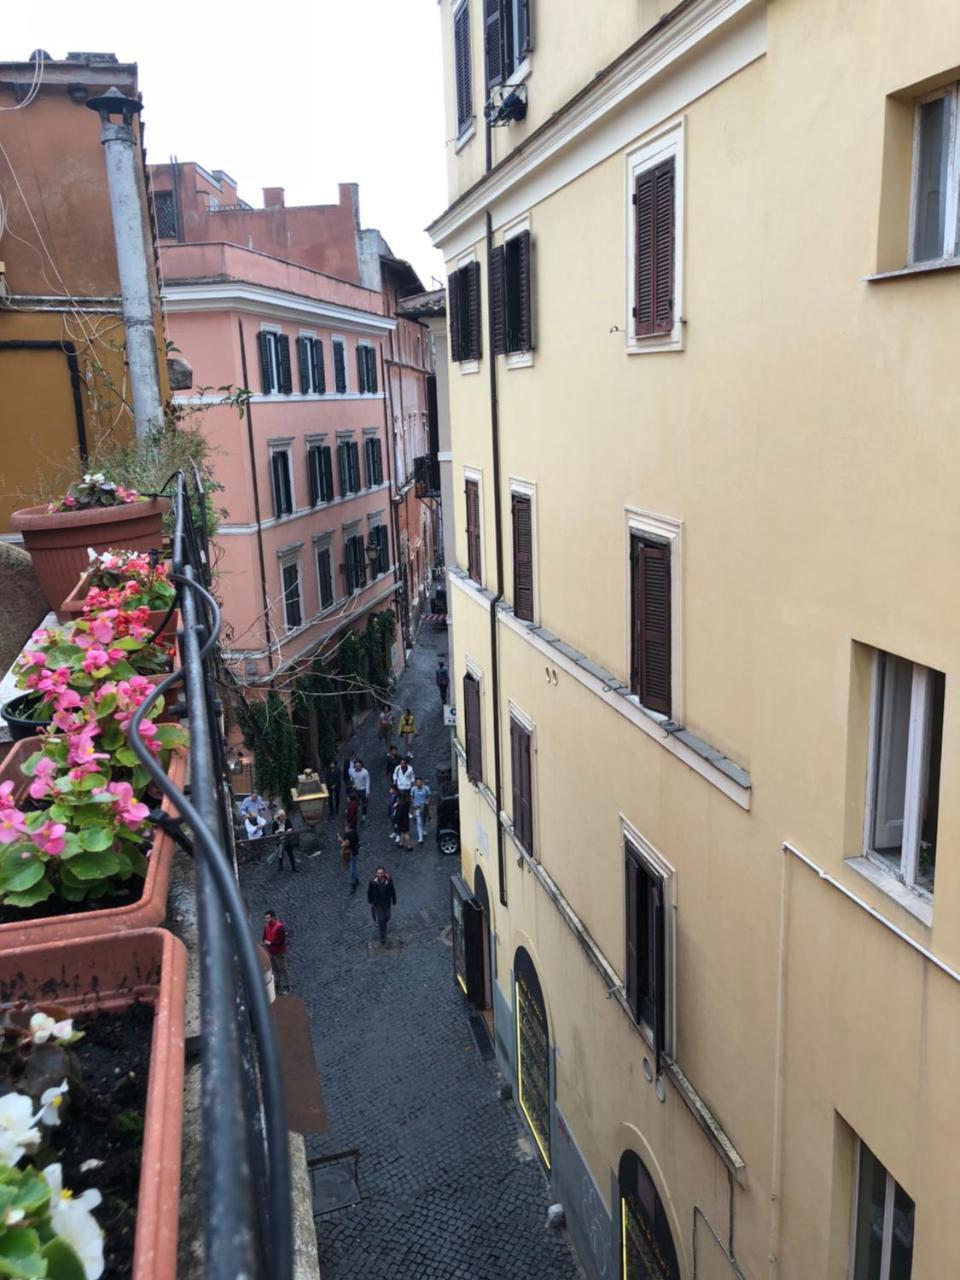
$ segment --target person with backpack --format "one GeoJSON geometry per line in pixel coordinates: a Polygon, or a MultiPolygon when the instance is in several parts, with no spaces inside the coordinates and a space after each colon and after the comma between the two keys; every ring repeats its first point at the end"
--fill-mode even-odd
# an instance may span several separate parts
{"type": "Polygon", "coordinates": [[[367,896],[373,918],[377,923],[381,945],[385,945],[387,936],[387,927],[391,914],[391,908],[396,905],[397,897],[394,882],[385,868],[381,866],[376,869],[374,877],[369,881],[367,896]]]}

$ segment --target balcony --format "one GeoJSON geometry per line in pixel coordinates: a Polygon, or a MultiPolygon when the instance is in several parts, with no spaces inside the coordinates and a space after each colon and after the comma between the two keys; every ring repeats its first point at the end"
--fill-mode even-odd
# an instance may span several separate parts
{"type": "Polygon", "coordinates": [[[415,490],[417,498],[440,498],[440,468],[437,456],[431,454],[421,456],[414,459],[414,470],[415,490]]]}

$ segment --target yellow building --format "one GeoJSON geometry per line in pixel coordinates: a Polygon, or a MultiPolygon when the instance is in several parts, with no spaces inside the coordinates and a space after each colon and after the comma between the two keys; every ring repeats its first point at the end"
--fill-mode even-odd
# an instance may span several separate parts
{"type": "Polygon", "coordinates": [[[480,921],[479,967],[467,945],[460,974],[476,1003],[492,1008],[498,1053],[590,1277],[945,1280],[960,1273],[950,1216],[960,1192],[960,1121],[954,1093],[960,1065],[960,627],[956,560],[960,537],[958,408],[950,376],[960,323],[960,8],[940,0],[688,0],[673,7],[655,0],[441,0],[451,204],[429,230],[447,260],[456,566],[450,570],[462,831],[461,921],[480,921]]]}

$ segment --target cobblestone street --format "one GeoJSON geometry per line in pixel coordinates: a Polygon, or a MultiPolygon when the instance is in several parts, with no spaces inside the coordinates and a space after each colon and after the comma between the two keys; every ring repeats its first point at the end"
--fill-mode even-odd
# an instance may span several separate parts
{"type": "MultiPolygon", "coordinates": [[[[387,836],[385,755],[372,714],[352,743],[370,770],[372,793],[368,818],[361,829],[360,890],[351,898],[333,836],[340,824],[329,823],[322,855],[300,858],[300,875],[259,863],[244,869],[243,886],[256,923],[273,906],[292,932],[290,963],[293,992],[306,999],[329,1120],[329,1133],[306,1139],[310,1157],[359,1148],[359,1203],[320,1216],[316,1221],[321,1271],[326,1280],[447,1280],[571,1280],[582,1275],[565,1236],[545,1227],[548,1193],[541,1167],[512,1103],[498,1099],[495,1063],[482,1060],[467,1020],[468,1010],[453,979],[450,939],[450,879],[458,861],[438,854],[432,823],[424,844],[404,853],[387,836]],[[380,948],[366,902],[366,883],[380,861],[394,874],[398,898],[386,948],[380,948]]],[[[415,767],[437,795],[436,771],[448,763],[449,731],[443,727],[433,675],[438,655],[446,656],[446,636],[425,629],[393,700],[414,710],[419,730],[413,749],[415,767]]]]}

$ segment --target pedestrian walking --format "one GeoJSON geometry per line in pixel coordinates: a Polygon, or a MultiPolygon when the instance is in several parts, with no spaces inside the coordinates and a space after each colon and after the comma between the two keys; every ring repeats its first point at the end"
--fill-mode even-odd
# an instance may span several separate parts
{"type": "Polygon", "coordinates": [[[351,787],[348,791],[347,800],[344,813],[345,826],[356,829],[359,825],[360,809],[360,803],[355,790],[351,787]]]}
{"type": "Polygon", "coordinates": [[[356,758],[356,752],[350,751],[346,756],[342,768],[342,779],[345,788],[349,788],[352,784],[351,773],[354,762],[356,758]]]}
{"type": "Polygon", "coordinates": [[[395,744],[391,744],[388,749],[385,764],[386,774],[388,781],[392,780],[394,771],[402,759],[395,744]]]}
{"type": "Polygon", "coordinates": [[[290,986],[287,952],[287,935],[285,925],[277,917],[275,911],[268,909],[265,913],[265,920],[262,938],[263,945],[269,957],[276,987],[278,993],[289,992],[290,986]]]}
{"type": "Polygon", "coordinates": [[[251,811],[244,819],[244,826],[247,840],[254,840],[263,837],[266,825],[266,818],[260,813],[255,813],[251,811]]]}
{"type": "Polygon", "coordinates": [[[274,816],[274,833],[281,835],[278,854],[278,872],[282,872],[285,855],[289,860],[291,869],[294,873],[298,871],[294,855],[294,847],[298,838],[289,816],[284,809],[278,809],[274,816]]]}
{"type": "Polygon", "coordinates": [[[378,718],[378,730],[379,736],[385,744],[389,743],[393,733],[393,712],[391,707],[387,704],[383,704],[381,711],[378,718]]]}
{"type": "Polygon", "coordinates": [[[413,768],[408,759],[402,759],[400,763],[395,770],[393,776],[393,782],[399,793],[409,792],[414,784],[415,780],[415,774],[413,768]]]}
{"type": "Polygon", "coordinates": [[[411,753],[412,741],[417,731],[415,718],[409,707],[407,707],[400,719],[398,726],[398,732],[404,745],[407,757],[411,759],[411,753]]]}
{"type": "Polygon", "coordinates": [[[370,786],[370,778],[368,770],[364,766],[361,757],[355,757],[351,770],[351,782],[358,796],[363,816],[367,813],[370,786]]]}
{"type": "Polygon", "coordinates": [[[446,704],[449,685],[449,673],[443,659],[440,657],[435,675],[435,681],[440,695],[441,707],[446,704]]]}
{"type": "Polygon", "coordinates": [[[409,789],[405,791],[398,791],[396,809],[394,817],[394,823],[400,847],[409,850],[413,848],[410,832],[411,806],[411,793],[409,789]]]}
{"type": "Polygon", "coordinates": [[[394,882],[385,868],[380,865],[368,885],[367,897],[371,910],[371,915],[377,923],[381,945],[386,943],[387,927],[391,914],[391,907],[396,905],[397,897],[394,882]]]}
{"type": "Polygon", "coordinates": [[[325,772],[325,782],[328,793],[328,815],[331,819],[339,814],[341,790],[341,773],[335,761],[330,761],[325,772]]]}
{"type": "Polygon", "coordinates": [[[429,809],[431,788],[418,776],[411,791],[411,797],[418,844],[424,844],[424,830],[429,821],[429,809]]]}
{"type": "Polygon", "coordinates": [[[268,802],[258,793],[254,792],[246,796],[240,804],[240,811],[244,819],[251,815],[265,817],[269,809],[268,802]]]}
{"type": "Polygon", "coordinates": [[[357,831],[352,828],[346,828],[341,836],[341,858],[344,869],[348,872],[350,891],[351,896],[356,893],[359,882],[358,864],[359,850],[359,839],[357,831]]]}

